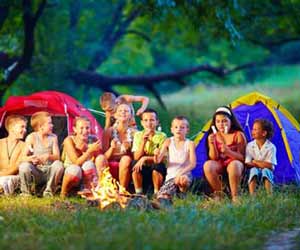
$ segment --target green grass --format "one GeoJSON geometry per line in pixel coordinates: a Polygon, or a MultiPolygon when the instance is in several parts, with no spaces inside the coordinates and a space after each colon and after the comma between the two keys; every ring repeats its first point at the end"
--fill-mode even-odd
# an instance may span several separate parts
{"type": "Polygon", "coordinates": [[[80,249],[227,249],[263,249],[264,243],[272,232],[299,226],[300,211],[298,207],[300,196],[300,190],[282,190],[267,198],[263,191],[254,199],[246,195],[242,196],[240,205],[233,205],[228,199],[218,203],[206,200],[201,196],[189,194],[186,200],[174,200],[174,206],[168,211],[161,210],[139,211],[132,209],[124,211],[101,211],[93,207],[88,207],[83,200],[75,199],[64,202],[58,198],[50,199],[35,198],[27,199],[19,197],[7,198],[0,198],[0,214],[3,218],[0,222],[0,230],[1,238],[0,245],[1,249],[80,249]]]}

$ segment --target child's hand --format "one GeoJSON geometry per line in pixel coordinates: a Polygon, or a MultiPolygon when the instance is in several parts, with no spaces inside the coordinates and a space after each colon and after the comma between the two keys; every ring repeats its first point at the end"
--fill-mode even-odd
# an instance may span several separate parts
{"type": "Polygon", "coordinates": [[[32,155],[28,157],[29,161],[33,164],[36,165],[40,163],[40,161],[38,157],[34,155],[32,155]]]}
{"type": "Polygon", "coordinates": [[[145,131],[143,135],[143,139],[145,143],[149,138],[151,133],[151,131],[149,129],[145,131]]]}
{"type": "Polygon", "coordinates": [[[153,154],[155,156],[159,156],[160,152],[160,149],[159,148],[155,148],[153,154]]]}
{"type": "Polygon", "coordinates": [[[110,145],[110,146],[112,149],[116,149],[117,148],[118,140],[116,139],[112,139],[110,145]]]}
{"type": "Polygon", "coordinates": [[[140,158],[134,166],[132,170],[135,172],[141,172],[142,169],[144,164],[145,164],[145,158],[143,157],[141,158],[140,158]]]}
{"type": "Polygon", "coordinates": [[[97,141],[93,143],[88,146],[88,151],[91,153],[93,153],[101,150],[102,148],[102,144],[100,140],[97,140],[97,141]]]}
{"type": "Polygon", "coordinates": [[[211,144],[215,144],[215,136],[212,134],[211,133],[208,137],[208,143],[211,144]]]}
{"type": "Polygon", "coordinates": [[[45,164],[49,158],[49,154],[42,154],[44,155],[39,155],[37,158],[39,159],[40,163],[45,164]]]}
{"type": "Polygon", "coordinates": [[[136,111],[136,115],[139,116],[143,113],[144,109],[140,108],[136,111]]]}

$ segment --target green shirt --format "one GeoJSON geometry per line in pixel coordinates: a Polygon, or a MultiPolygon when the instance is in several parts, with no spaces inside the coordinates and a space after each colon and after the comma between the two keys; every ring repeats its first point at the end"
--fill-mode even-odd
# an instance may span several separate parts
{"type": "MultiPolygon", "coordinates": [[[[146,155],[153,155],[155,149],[157,148],[161,148],[162,145],[166,138],[166,134],[162,132],[156,131],[155,130],[155,134],[150,138],[152,139],[148,139],[144,147],[145,156],[146,155]]],[[[143,130],[144,131],[139,131],[135,133],[133,141],[132,152],[134,152],[138,150],[141,144],[143,139],[143,135],[145,131],[143,130]]]]}

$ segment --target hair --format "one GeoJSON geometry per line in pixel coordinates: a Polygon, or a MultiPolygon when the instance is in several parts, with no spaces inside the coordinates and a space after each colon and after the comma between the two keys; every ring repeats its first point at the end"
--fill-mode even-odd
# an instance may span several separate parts
{"type": "MultiPolygon", "coordinates": [[[[244,132],[239,122],[235,116],[233,112],[230,107],[226,106],[220,106],[215,112],[212,119],[212,125],[215,125],[216,116],[219,115],[224,115],[229,118],[231,122],[231,126],[230,131],[240,131],[244,133],[244,132]]],[[[212,130],[211,127],[209,131],[211,134],[212,130]]]]}
{"type": "Polygon", "coordinates": [[[109,108],[114,108],[116,104],[116,97],[113,93],[109,92],[104,92],[100,97],[99,102],[102,109],[105,110],[109,108]]]}
{"type": "Polygon", "coordinates": [[[5,124],[4,125],[6,130],[9,131],[9,129],[11,126],[11,125],[20,121],[24,121],[27,125],[27,120],[24,116],[20,115],[11,115],[7,116],[5,120],[5,124]]]}
{"type": "Polygon", "coordinates": [[[77,124],[77,122],[82,121],[86,121],[90,123],[91,123],[89,119],[85,116],[76,116],[74,120],[74,125],[72,126],[76,126],[77,124]]]}
{"type": "Polygon", "coordinates": [[[45,118],[51,117],[50,113],[49,113],[45,111],[41,111],[34,113],[31,117],[30,124],[34,131],[37,131],[40,125],[41,126],[44,122],[45,118]]]}
{"type": "Polygon", "coordinates": [[[146,113],[154,113],[156,117],[157,121],[158,119],[158,115],[157,111],[151,108],[146,108],[148,109],[145,109],[143,113],[141,115],[141,119],[143,119],[143,115],[146,113]]]}
{"type": "Polygon", "coordinates": [[[171,124],[176,120],[185,121],[186,122],[188,129],[190,125],[189,126],[189,122],[187,117],[182,115],[177,115],[179,116],[175,116],[172,120],[171,124]]]}
{"type": "Polygon", "coordinates": [[[271,121],[264,119],[256,119],[253,124],[255,123],[259,123],[261,126],[262,130],[267,132],[266,138],[268,139],[272,138],[274,134],[274,130],[273,123],[271,121]]]}

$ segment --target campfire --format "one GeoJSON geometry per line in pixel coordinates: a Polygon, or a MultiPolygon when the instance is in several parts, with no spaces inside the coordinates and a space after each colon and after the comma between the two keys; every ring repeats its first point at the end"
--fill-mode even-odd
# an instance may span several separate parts
{"type": "Polygon", "coordinates": [[[88,199],[97,201],[101,210],[105,209],[108,206],[115,203],[119,204],[121,208],[125,208],[131,198],[131,193],[127,192],[125,188],[121,186],[117,180],[113,178],[110,172],[108,167],[102,171],[101,176],[99,176],[99,178],[97,186],[92,188],[91,190],[92,194],[92,196],[87,198],[88,199]]]}
{"type": "Polygon", "coordinates": [[[124,187],[120,185],[118,181],[112,177],[108,167],[102,171],[102,172],[98,179],[97,185],[93,187],[90,191],[78,192],[82,197],[87,199],[88,204],[94,206],[98,206],[100,210],[115,209],[120,209],[133,208],[141,210],[158,209],[160,208],[156,202],[150,201],[145,195],[141,195],[129,194],[124,187]]]}

